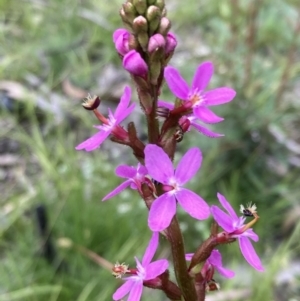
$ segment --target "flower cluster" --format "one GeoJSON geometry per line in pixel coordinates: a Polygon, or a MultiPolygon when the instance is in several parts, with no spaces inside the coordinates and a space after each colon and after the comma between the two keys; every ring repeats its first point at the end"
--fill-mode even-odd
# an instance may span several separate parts
{"type": "Polygon", "coordinates": [[[175,166],[174,161],[177,144],[183,140],[185,134],[193,128],[205,136],[215,138],[224,135],[213,131],[205,124],[214,124],[225,120],[213,112],[210,107],[230,103],[237,93],[230,87],[223,87],[207,90],[214,71],[213,63],[207,60],[198,66],[190,87],[177,69],[168,65],[177,45],[177,39],[170,30],[171,24],[166,15],[164,0],[127,0],[122,6],[120,14],[125,27],[116,30],[113,35],[113,40],[116,50],[122,61],[123,67],[129,74],[135,85],[139,103],[144,113],[148,131],[148,144],[140,139],[134,122],[129,122],[126,128],[120,125],[134,111],[135,103],[131,103],[131,89],[127,86],[114,113],[109,108],[107,118],[101,113],[100,98],[96,96],[87,98],[83,104],[84,108],[93,112],[101,124],[95,126],[98,132],[77,146],[77,150],[91,151],[96,149],[109,137],[113,142],[129,146],[138,162],[137,166],[120,165],[116,169],[116,175],[125,180],[101,199],[105,201],[116,196],[128,187],[138,192],[149,211],[148,225],[152,235],[141,262],[136,256],[136,268],[131,268],[127,265],[117,263],[113,269],[113,275],[117,278],[122,278],[124,282],[113,295],[113,300],[120,300],[128,295],[127,301],[139,301],[144,287],[162,290],[169,300],[203,301],[207,291],[219,290],[219,285],[214,279],[215,270],[227,279],[235,276],[234,272],[223,267],[221,254],[216,247],[222,244],[238,241],[242,255],[251,266],[259,271],[264,271],[263,266],[250,241],[257,242],[259,238],[252,228],[259,218],[255,206],[241,207],[242,216],[238,216],[223,195],[217,194],[219,201],[226,212],[214,205],[210,206],[201,196],[185,186],[195,177],[202,164],[202,151],[197,147],[189,148],[175,166]],[[193,253],[185,254],[181,229],[177,217],[178,204],[190,216],[198,221],[207,220],[211,214],[214,220],[209,237],[200,243],[193,253]],[[177,284],[170,279],[168,270],[169,264],[166,258],[151,262],[159,245],[159,233],[163,234],[170,245],[177,284]],[[164,82],[165,82],[176,99],[172,102],[158,99],[164,82]],[[245,222],[250,216],[251,222],[245,222]],[[190,261],[188,267],[186,261],[190,261]]]}

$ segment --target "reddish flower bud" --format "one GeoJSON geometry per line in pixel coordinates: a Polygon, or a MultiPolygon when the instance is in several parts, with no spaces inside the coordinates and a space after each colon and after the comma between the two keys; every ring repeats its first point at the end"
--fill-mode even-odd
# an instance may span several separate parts
{"type": "Polygon", "coordinates": [[[123,61],[123,68],[134,75],[140,76],[142,77],[146,75],[148,71],[148,67],[144,60],[142,58],[140,54],[135,50],[131,50],[124,56],[123,61]]]}

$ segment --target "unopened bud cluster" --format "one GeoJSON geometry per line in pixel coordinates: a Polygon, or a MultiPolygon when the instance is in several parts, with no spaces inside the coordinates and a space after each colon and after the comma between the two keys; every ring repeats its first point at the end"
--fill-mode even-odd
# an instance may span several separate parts
{"type": "Polygon", "coordinates": [[[164,0],[129,0],[123,4],[120,13],[123,22],[126,29],[119,29],[115,31],[113,38],[116,49],[123,61],[123,66],[132,76],[138,88],[140,103],[147,115],[152,111],[153,103],[152,99],[153,97],[150,92],[151,86],[156,86],[156,92],[159,93],[163,78],[163,70],[173,55],[177,42],[176,38],[173,34],[169,32],[171,25],[170,21],[166,16],[166,12],[164,0]]]}

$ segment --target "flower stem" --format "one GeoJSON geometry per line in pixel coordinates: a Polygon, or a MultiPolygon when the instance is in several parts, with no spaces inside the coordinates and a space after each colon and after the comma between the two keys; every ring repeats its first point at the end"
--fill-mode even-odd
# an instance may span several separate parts
{"type": "Polygon", "coordinates": [[[159,136],[159,124],[157,118],[157,112],[156,114],[157,106],[158,95],[157,91],[158,87],[155,85],[151,85],[151,93],[153,101],[152,109],[150,113],[146,115],[147,119],[148,131],[148,139],[149,143],[153,143],[156,144],[158,140],[159,136]]]}
{"type": "Polygon", "coordinates": [[[178,284],[182,292],[183,297],[185,301],[196,301],[197,297],[194,285],[192,279],[188,274],[185,256],[184,244],[182,235],[176,215],[175,215],[171,222],[170,226],[167,229],[167,237],[170,242],[173,259],[175,274],[178,284]]]}

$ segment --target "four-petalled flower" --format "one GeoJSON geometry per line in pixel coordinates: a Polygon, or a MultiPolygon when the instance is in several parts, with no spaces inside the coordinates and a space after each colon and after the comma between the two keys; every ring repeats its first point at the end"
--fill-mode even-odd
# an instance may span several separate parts
{"type": "Polygon", "coordinates": [[[258,235],[250,228],[253,223],[245,224],[246,216],[238,217],[234,210],[224,196],[219,193],[217,195],[219,200],[221,204],[227,212],[227,214],[216,206],[211,206],[211,212],[215,220],[218,224],[229,236],[238,240],[241,252],[248,263],[258,271],[264,271],[264,269],[259,258],[254,249],[249,238],[256,242],[259,240],[258,235]]]}
{"type": "Polygon", "coordinates": [[[206,92],[204,91],[210,80],[213,74],[214,68],[212,62],[205,62],[198,66],[193,79],[191,89],[186,82],[181,76],[177,69],[170,66],[166,67],[164,73],[165,79],[169,88],[174,95],[183,101],[189,107],[193,109],[193,114],[202,121],[206,123],[217,123],[222,121],[223,119],[211,111],[207,106],[214,106],[223,104],[231,101],[235,97],[236,93],[233,89],[226,87],[217,88],[206,92]]]}
{"type": "Polygon", "coordinates": [[[156,145],[150,144],[145,147],[145,165],[150,176],[158,182],[163,184],[163,190],[166,192],[161,195],[152,203],[149,214],[148,223],[149,226],[152,231],[161,231],[168,227],[172,219],[176,212],[176,199],[184,210],[193,217],[200,220],[208,218],[210,214],[208,205],[202,198],[190,190],[183,188],[183,185],[189,181],[196,173],[201,166],[202,156],[201,151],[195,147],[190,149],[181,159],[175,171],[172,162],[166,153],[159,147],[156,145]]]}
{"type": "Polygon", "coordinates": [[[166,271],[168,267],[168,262],[166,259],[162,259],[152,262],[151,262],[158,246],[159,238],[159,232],[154,232],[141,262],[135,257],[136,262],[137,266],[137,269],[133,275],[122,279],[126,281],[113,295],[113,300],[118,300],[122,299],[125,295],[129,294],[128,301],[139,301],[141,297],[143,288],[143,282],[148,281],[154,279],[166,271]]]}
{"type": "Polygon", "coordinates": [[[132,104],[129,106],[131,95],[131,89],[126,86],[123,94],[118,105],[114,114],[112,113],[111,109],[108,109],[109,113],[108,119],[106,118],[99,112],[97,112],[97,117],[100,118],[103,123],[102,125],[94,126],[100,131],[94,135],[83,142],[76,146],[76,150],[81,150],[83,149],[87,151],[91,151],[99,147],[104,140],[111,134],[117,138],[124,141],[128,141],[128,134],[119,124],[135,109],[135,104],[132,104]]]}

